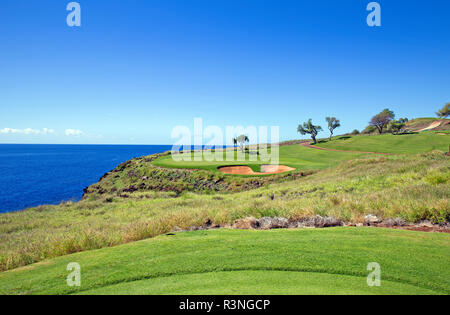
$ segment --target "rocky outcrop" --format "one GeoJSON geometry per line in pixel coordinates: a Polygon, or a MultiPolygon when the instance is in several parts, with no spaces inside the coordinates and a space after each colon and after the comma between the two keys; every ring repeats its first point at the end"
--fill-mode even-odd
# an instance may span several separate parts
{"type": "Polygon", "coordinates": [[[271,217],[264,217],[260,219],[256,219],[252,217],[236,220],[232,227],[238,229],[256,229],[267,230],[272,229],[295,228],[320,228],[338,226],[342,226],[343,224],[341,220],[336,219],[332,217],[326,217],[317,216],[313,217],[295,220],[279,217],[269,218],[271,217]]]}
{"type": "Polygon", "coordinates": [[[424,221],[415,224],[406,222],[400,218],[382,220],[372,215],[368,215],[365,223],[345,223],[341,220],[331,217],[323,217],[318,215],[300,219],[291,219],[280,217],[265,217],[258,219],[251,217],[236,220],[232,225],[221,225],[215,224],[208,218],[203,225],[189,228],[188,231],[197,230],[205,230],[221,228],[226,228],[250,230],[292,229],[307,228],[320,228],[339,227],[343,226],[350,227],[361,227],[365,226],[411,230],[416,231],[450,233],[450,226],[448,223],[437,225],[428,221],[424,221]]]}

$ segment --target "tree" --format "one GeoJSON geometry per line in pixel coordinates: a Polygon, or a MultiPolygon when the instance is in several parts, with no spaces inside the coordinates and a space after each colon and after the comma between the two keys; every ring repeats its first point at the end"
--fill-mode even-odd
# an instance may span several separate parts
{"type": "Polygon", "coordinates": [[[244,152],[244,147],[246,142],[249,142],[249,138],[245,135],[240,135],[239,137],[233,139],[234,146],[235,145],[239,144],[239,146],[242,152],[244,152]]]}
{"type": "Polygon", "coordinates": [[[315,145],[317,143],[316,138],[318,134],[318,132],[322,131],[322,127],[320,126],[316,126],[312,124],[312,119],[309,119],[308,122],[303,123],[303,125],[298,125],[297,131],[303,135],[308,134],[310,134],[312,139],[313,139],[315,145]]]}
{"type": "Polygon", "coordinates": [[[447,118],[450,114],[450,103],[447,103],[443,108],[439,110],[436,114],[439,118],[447,118]]]}
{"type": "Polygon", "coordinates": [[[398,134],[406,125],[406,124],[409,120],[406,118],[401,118],[398,120],[393,120],[390,124],[390,131],[394,134],[398,134]]]}
{"type": "Polygon", "coordinates": [[[334,117],[326,117],[326,121],[328,122],[328,128],[330,132],[330,141],[332,137],[333,136],[334,130],[335,129],[341,126],[340,123],[340,121],[334,117]]]}
{"type": "Polygon", "coordinates": [[[395,116],[394,112],[388,109],[386,109],[381,112],[373,117],[369,123],[370,126],[372,126],[376,127],[380,134],[382,134],[384,129],[395,117],[395,116]]]}

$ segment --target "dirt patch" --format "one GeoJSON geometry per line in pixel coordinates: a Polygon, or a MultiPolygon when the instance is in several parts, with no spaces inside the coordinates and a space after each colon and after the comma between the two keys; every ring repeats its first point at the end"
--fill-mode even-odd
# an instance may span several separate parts
{"type": "Polygon", "coordinates": [[[444,121],[436,121],[432,123],[427,127],[419,130],[417,131],[420,132],[428,130],[431,130],[436,128],[440,126],[444,121]]]}
{"type": "Polygon", "coordinates": [[[293,168],[283,165],[262,165],[261,168],[261,172],[254,172],[250,167],[246,166],[230,166],[220,167],[219,170],[224,173],[228,174],[239,175],[261,175],[276,174],[283,173],[295,170],[295,168],[293,168]]]}

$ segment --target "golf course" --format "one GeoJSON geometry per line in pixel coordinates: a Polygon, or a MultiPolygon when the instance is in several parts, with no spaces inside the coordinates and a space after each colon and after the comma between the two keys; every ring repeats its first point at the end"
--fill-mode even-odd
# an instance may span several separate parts
{"type": "Polygon", "coordinates": [[[231,175],[220,172],[221,166],[247,166],[258,173],[264,161],[251,161],[247,151],[245,161],[175,161],[169,152],[130,160],[108,173],[97,183],[86,189],[83,200],[39,207],[0,215],[0,294],[438,294],[450,294],[450,235],[445,228],[450,216],[450,165],[447,153],[450,136],[448,132],[430,130],[412,134],[348,135],[319,140],[315,146],[308,141],[280,144],[280,164],[290,167],[289,171],[273,175],[231,175]],[[291,228],[275,229],[239,225],[240,220],[283,217],[291,228]],[[75,262],[81,266],[82,282],[78,288],[66,285],[67,264],[75,262]],[[309,218],[333,218],[337,223],[328,228],[292,228],[293,222],[299,226],[309,218]],[[366,279],[370,272],[366,267],[374,261],[381,267],[381,286],[367,286],[366,279]],[[380,225],[367,223],[367,215],[379,218],[380,225]],[[431,233],[421,232],[437,229],[448,233],[431,233]]]}

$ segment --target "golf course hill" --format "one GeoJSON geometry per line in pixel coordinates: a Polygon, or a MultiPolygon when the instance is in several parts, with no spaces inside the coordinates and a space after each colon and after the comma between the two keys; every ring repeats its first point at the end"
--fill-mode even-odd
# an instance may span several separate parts
{"type": "MultiPolygon", "coordinates": [[[[320,140],[314,145],[304,139],[280,143],[280,165],[287,167],[274,174],[265,174],[267,162],[250,160],[247,152],[246,161],[225,162],[213,161],[175,161],[169,152],[132,159],[105,174],[98,182],[86,188],[82,201],[43,206],[0,215],[0,294],[316,294],[450,294],[450,277],[448,266],[450,259],[450,166],[448,152],[450,132],[442,121],[436,128],[397,134],[344,135],[320,140]],[[65,282],[68,262],[77,262],[83,267],[82,287],[68,287],[65,282]],[[383,270],[382,287],[368,287],[366,281],[369,262],[378,262],[383,270]],[[253,174],[229,174],[222,171],[224,167],[247,167],[253,174]]],[[[430,127],[432,120],[424,124],[414,119],[408,123],[419,130],[430,127]]]]}

